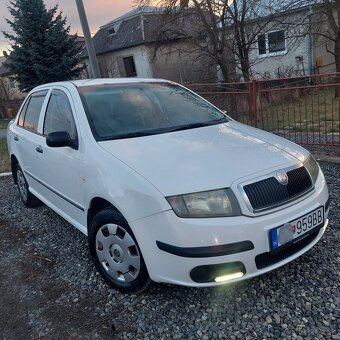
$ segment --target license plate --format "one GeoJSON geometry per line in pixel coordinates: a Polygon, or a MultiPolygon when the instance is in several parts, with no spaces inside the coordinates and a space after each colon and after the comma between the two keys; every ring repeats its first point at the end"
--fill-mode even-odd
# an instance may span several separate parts
{"type": "Polygon", "coordinates": [[[307,214],[291,222],[286,223],[282,226],[271,230],[270,233],[271,249],[275,250],[282,246],[299,238],[303,235],[307,233],[314,228],[318,226],[323,225],[324,221],[324,207],[322,206],[307,214]]]}

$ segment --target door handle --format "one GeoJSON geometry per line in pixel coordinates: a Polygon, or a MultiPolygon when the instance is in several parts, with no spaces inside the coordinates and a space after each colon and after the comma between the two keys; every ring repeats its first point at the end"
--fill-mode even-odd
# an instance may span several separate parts
{"type": "Polygon", "coordinates": [[[43,150],[41,146],[37,146],[36,149],[37,152],[39,153],[43,153],[43,150]]]}
{"type": "Polygon", "coordinates": [[[17,141],[20,139],[16,136],[14,136],[14,140],[17,141]]]}

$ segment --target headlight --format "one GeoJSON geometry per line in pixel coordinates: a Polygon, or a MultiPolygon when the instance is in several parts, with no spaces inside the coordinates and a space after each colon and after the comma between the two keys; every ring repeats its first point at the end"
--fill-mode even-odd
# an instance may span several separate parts
{"type": "Polygon", "coordinates": [[[309,155],[309,156],[305,162],[304,161],[304,165],[308,171],[314,183],[316,182],[319,172],[319,167],[317,162],[313,156],[311,155],[309,155]]]}
{"type": "Polygon", "coordinates": [[[199,218],[218,217],[237,216],[241,214],[239,205],[235,196],[231,189],[218,189],[220,190],[215,190],[195,193],[175,196],[167,197],[167,200],[173,209],[177,216],[185,218],[199,218]]]}

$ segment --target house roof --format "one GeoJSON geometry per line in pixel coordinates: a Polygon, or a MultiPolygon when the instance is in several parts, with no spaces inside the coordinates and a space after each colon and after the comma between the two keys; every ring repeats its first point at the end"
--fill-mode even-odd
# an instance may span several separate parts
{"type": "MultiPolygon", "coordinates": [[[[118,18],[115,19],[100,27],[99,31],[94,35],[93,40],[95,50],[97,54],[99,54],[111,51],[118,50],[135,46],[150,42],[153,42],[157,40],[157,33],[155,29],[160,21],[160,17],[163,10],[156,7],[143,7],[134,9],[118,18]],[[114,31],[114,33],[108,31],[110,30],[114,31]]],[[[79,57],[84,58],[88,56],[87,50],[85,47],[79,57]]]]}
{"type": "MultiPolygon", "coordinates": [[[[94,47],[97,54],[102,54],[108,52],[119,50],[144,44],[162,41],[168,41],[176,39],[187,38],[196,35],[204,29],[200,24],[195,13],[191,11],[187,11],[185,16],[179,22],[163,16],[166,12],[165,8],[159,7],[144,6],[134,9],[120,17],[113,20],[102,26],[93,38],[94,47]],[[193,21],[197,24],[192,25],[193,21]]],[[[87,50],[85,47],[79,57],[84,58],[88,56],[87,50]]]]}
{"type": "Polygon", "coordinates": [[[165,10],[161,7],[149,6],[142,6],[134,9],[120,16],[101,26],[100,28],[107,28],[116,23],[138,16],[142,14],[152,14],[161,13],[165,10]]]}

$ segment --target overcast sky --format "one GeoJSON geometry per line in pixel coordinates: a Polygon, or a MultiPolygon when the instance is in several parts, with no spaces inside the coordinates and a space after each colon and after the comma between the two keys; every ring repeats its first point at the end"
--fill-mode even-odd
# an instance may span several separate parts
{"type": "MultiPolygon", "coordinates": [[[[83,0],[90,28],[91,33],[95,33],[100,26],[125,13],[133,8],[134,4],[134,0],[83,0]]],[[[59,9],[63,11],[63,16],[67,15],[68,22],[71,26],[71,33],[77,33],[81,35],[82,31],[78,16],[75,0],[44,0],[46,7],[49,8],[53,7],[55,4],[59,4],[59,9]]],[[[3,36],[2,31],[10,31],[10,28],[4,18],[10,18],[10,16],[7,8],[9,1],[7,0],[0,0],[0,55],[2,55],[2,51],[8,49],[8,44],[3,36]]]]}

